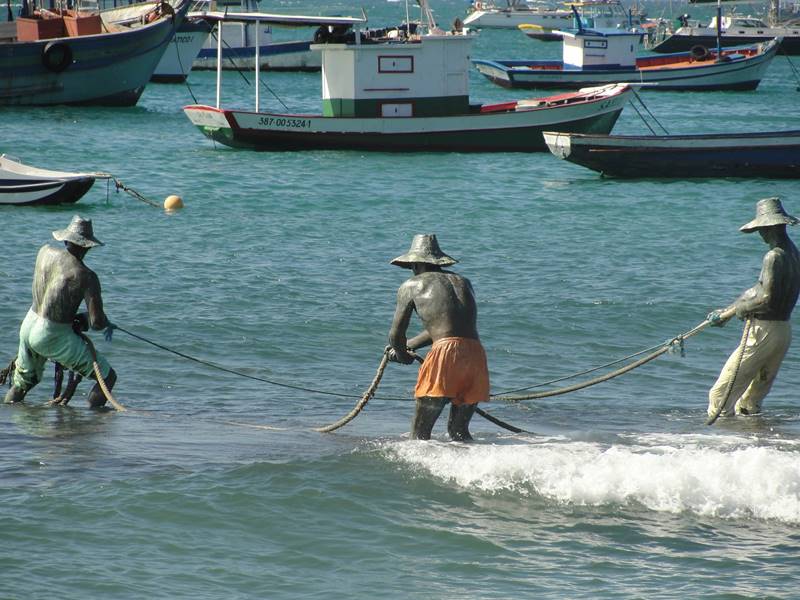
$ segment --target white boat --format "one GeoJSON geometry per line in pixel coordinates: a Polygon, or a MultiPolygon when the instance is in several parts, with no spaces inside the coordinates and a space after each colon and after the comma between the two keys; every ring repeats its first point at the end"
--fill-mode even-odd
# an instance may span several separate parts
{"type": "Polygon", "coordinates": [[[468,13],[464,21],[464,25],[475,28],[499,28],[514,29],[524,24],[528,24],[548,29],[561,29],[568,26],[572,18],[572,12],[567,8],[559,8],[553,4],[540,2],[528,2],[521,0],[508,0],[505,6],[498,5],[491,1],[474,0],[468,9],[468,13]]]}
{"type": "Polygon", "coordinates": [[[618,29],[645,34],[645,29],[641,16],[625,8],[619,0],[585,0],[567,3],[561,8],[549,4],[523,2],[519,0],[508,0],[508,5],[504,7],[483,4],[481,0],[477,0],[471,5],[468,16],[464,20],[464,25],[474,28],[519,28],[530,37],[538,39],[554,39],[546,34],[550,31],[566,29],[573,25],[573,6],[579,11],[586,27],[606,29],[618,29]]]}
{"type": "Polygon", "coordinates": [[[150,81],[165,83],[180,83],[186,80],[200,51],[208,39],[211,28],[210,24],[203,18],[197,15],[189,14],[179,26],[156,68],[150,81]]]}
{"type": "Polygon", "coordinates": [[[637,57],[638,34],[625,32],[581,28],[576,30],[558,32],[563,38],[563,61],[545,60],[474,60],[477,69],[495,84],[510,88],[539,89],[574,89],[587,86],[623,82],[635,82],[647,85],[647,89],[658,91],[678,90],[682,91],[739,90],[755,90],[777,52],[780,39],[749,47],[695,52],[637,57]]]}
{"type": "Polygon", "coordinates": [[[0,205],[47,205],[77,202],[91,187],[96,179],[103,174],[63,172],[39,168],[24,164],[24,163],[3,153],[0,157],[0,205]]]}
{"type": "Polygon", "coordinates": [[[163,1],[101,11],[97,14],[45,11],[16,19],[12,41],[0,41],[0,105],[31,105],[86,104],[113,106],[128,106],[136,104],[175,31],[188,9],[188,0],[179,0],[175,7],[163,1]]]}
{"type": "MultiPolygon", "coordinates": [[[[310,71],[318,71],[321,67],[320,53],[310,49],[316,29],[315,26],[292,26],[291,30],[281,28],[282,23],[248,21],[250,22],[228,22],[224,28],[222,38],[222,69],[227,70],[245,69],[251,70],[255,69],[256,39],[259,46],[258,52],[259,68],[265,70],[310,71]]],[[[215,28],[208,37],[193,62],[193,69],[202,70],[217,70],[217,32],[215,28]]],[[[231,0],[226,6],[228,12],[245,13],[258,12],[258,3],[254,0],[231,0]]],[[[217,2],[202,0],[189,15],[200,18],[215,11],[217,2]]]]}
{"type": "MultiPolygon", "coordinates": [[[[474,36],[462,29],[445,32],[436,26],[426,0],[420,1],[424,25],[409,35],[408,28],[371,31],[346,31],[344,18],[339,18],[341,26],[331,25],[316,48],[322,52],[322,114],[281,114],[260,110],[257,84],[254,110],[224,109],[221,105],[221,71],[217,71],[217,106],[193,105],[184,108],[185,113],[204,135],[225,145],[259,150],[352,149],[387,151],[439,150],[444,151],[546,151],[542,130],[609,133],[633,91],[626,85],[611,85],[550,97],[511,101],[495,104],[471,104],[469,97],[469,53],[474,36]]],[[[270,15],[245,15],[241,18],[267,20],[270,15]]],[[[240,16],[220,14],[220,23],[240,16]]],[[[350,25],[362,24],[363,20],[351,19],[350,25]]]]}

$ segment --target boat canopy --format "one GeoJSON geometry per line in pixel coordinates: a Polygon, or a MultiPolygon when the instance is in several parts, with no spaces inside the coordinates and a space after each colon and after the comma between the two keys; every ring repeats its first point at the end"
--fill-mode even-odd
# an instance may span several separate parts
{"type": "Polygon", "coordinates": [[[291,15],[259,12],[202,11],[190,15],[202,18],[211,23],[223,22],[227,23],[232,22],[242,23],[255,22],[290,27],[325,26],[340,27],[367,23],[366,15],[359,17],[291,15]]]}

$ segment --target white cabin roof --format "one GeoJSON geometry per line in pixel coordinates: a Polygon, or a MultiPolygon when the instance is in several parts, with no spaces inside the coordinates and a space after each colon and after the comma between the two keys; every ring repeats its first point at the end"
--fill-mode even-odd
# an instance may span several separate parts
{"type": "Polygon", "coordinates": [[[367,22],[366,17],[309,16],[254,12],[204,11],[189,13],[193,16],[202,18],[210,22],[253,22],[270,23],[275,25],[292,26],[322,26],[326,25],[335,26],[363,24],[367,22]]]}

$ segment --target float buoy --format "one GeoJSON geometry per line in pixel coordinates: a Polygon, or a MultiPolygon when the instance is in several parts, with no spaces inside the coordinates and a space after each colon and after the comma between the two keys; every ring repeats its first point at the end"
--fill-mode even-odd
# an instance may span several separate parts
{"type": "Polygon", "coordinates": [[[181,197],[177,195],[168,195],[164,201],[164,209],[169,211],[170,210],[177,210],[183,208],[184,206],[183,202],[181,197]]]}

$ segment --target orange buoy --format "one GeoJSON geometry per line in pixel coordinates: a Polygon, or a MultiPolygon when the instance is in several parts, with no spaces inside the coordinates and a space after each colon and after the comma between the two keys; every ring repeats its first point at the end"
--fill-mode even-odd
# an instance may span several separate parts
{"type": "Polygon", "coordinates": [[[183,202],[181,197],[177,195],[168,195],[164,202],[164,210],[175,210],[183,208],[184,206],[183,202]]]}

